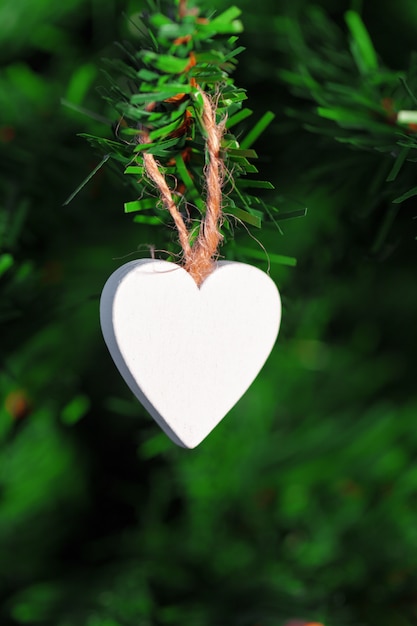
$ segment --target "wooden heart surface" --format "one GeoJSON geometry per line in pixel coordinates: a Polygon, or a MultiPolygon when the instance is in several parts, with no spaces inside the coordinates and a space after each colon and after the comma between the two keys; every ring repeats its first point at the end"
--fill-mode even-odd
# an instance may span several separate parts
{"type": "Polygon", "coordinates": [[[191,449],[199,444],[232,408],[250,386],[264,364],[276,340],[281,319],[281,305],[278,291],[274,283],[264,272],[250,265],[226,261],[217,263],[216,268],[199,287],[183,268],[167,261],[144,259],[125,264],[111,275],[103,289],[100,305],[101,326],[104,338],[114,362],[133,393],[165,432],[176,444],[191,449]]]}

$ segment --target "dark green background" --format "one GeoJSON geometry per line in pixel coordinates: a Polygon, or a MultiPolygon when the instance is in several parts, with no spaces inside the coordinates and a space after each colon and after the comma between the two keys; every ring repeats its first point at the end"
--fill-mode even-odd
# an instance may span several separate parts
{"type": "MultiPolygon", "coordinates": [[[[126,17],[140,4],[111,0],[2,0],[0,7],[0,323],[0,625],[35,624],[55,626],[281,626],[296,618],[326,625],[411,626],[417,622],[417,434],[415,428],[417,409],[415,360],[417,303],[415,276],[416,212],[414,198],[404,203],[376,254],[373,245],[388,204],[370,202],[369,189],[388,155],[359,151],[307,130],[286,112],[292,107],[302,112],[311,103],[295,97],[279,77],[279,69],[292,66],[291,45],[278,34],[276,18],[300,12],[294,22],[307,29],[309,1],[241,0],[245,30],[236,83],[246,88],[256,118],[269,108],[277,114],[273,125],[256,145],[262,174],[274,183],[276,202],[309,209],[306,217],[283,223],[284,236],[272,229],[253,233],[271,254],[296,256],[297,268],[272,265],[271,273],[283,296],[283,320],[278,342],[260,377],[229,415],[199,448],[189,452],[174,446],[132,397],[108,356],[98,324],[98,298],[106,278],[123,262],[146,255],[149,245],[161,248],[173,234],[135,224],[122,211],[131,191],[104,167],[68,206],[61,205],[100,159],[77,132],[104,133],[100,118],[111,115],[94,90],[102,83],[101,58],[114,54],[113,41],[127,36],[126,17]],[[61,100],[96,113],[97,121],[61,104],[61,100]]],[[[404,69],[417,37],[417,7],[412,0],[363,2],[362,16],[382,60],[392,69],[404,69]]],[[[343,17],[349,2],[329,0],[320,4],[341,30],[341,47],[349,48],[343,17]]],[[[236,235],[236,246],[262,251],[242,228],[236,235]]],[[[410,169],[410,183],[416,185],[417,175],[410,169]]],[[[216,0],[215,7],[226,8],[228,3],[216,0]]]]}

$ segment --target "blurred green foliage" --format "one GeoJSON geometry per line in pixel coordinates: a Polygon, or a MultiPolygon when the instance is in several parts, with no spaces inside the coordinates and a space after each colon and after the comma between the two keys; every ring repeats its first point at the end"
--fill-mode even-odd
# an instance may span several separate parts
{"type": "MultiPolygon", "coordinates": [[[[352,18],[345,24],[346,11],[359,9],[342,0],[319,2],[324,13],[308,1],[241,0],[244,46],[235,82],[247,89],[251,107],[258,118],[267,107],[276,113],[275,123],[256,144],[262,176],[275,182],[270,201],[309,209],[306,218],[285,222],[284,235],[264,229],[257,236],[270,255],[297,256],[297,268],[273,265],[272,274],[283,294],[283,326],[274,352],[252,388],[203,444],[191,452],[175,447],[132,398],[105,350],[98,323],[98,296],[108,275],[125,261],[165,246],[167,234],[124,216],[125,183],[104,165],[69,206],[62,203],[101,160],[76,133],[100,134],[113,119],[95,90],[102,83],[101,58],[114,54],[113,41],[129,37],[127,17],[141,8],[138,1],[6,1],[1,2],[0,149],[2,167],[0,178],[0,621],[2,625],[83,626],[216,626],[282,626],[295,619],[332,625],[412,626],[417,620],[417,535],[415,517],[417,510],[415,349],[417,301],[414,290],[415,232],[415,196],[393,206],[392,200],[417,185],[413,161],[401,164],[392,194],[388,176],[398,155],[335,140],[357,134],[320,115],[313,97],[317,93],[333,106],[334,86],[351,81],[352,18]],[[293,89],[286,79],[315,62],[316,91],[293,89]],[[309,37],[324,24],[338,36],[336,47],[311,45],[309,37]],[[322,48],[327,50],[326,68],[332,71],[331,86],[323,79],[322,48]],[[304,55],[295,49],[295,28],[307,47],[304,55]]],[[[369,64],[384,67],[390,80],[405,73],[417,32],[416,6],[407,0],[387,2],[363,6],[363,23],[370,38],[362,41],[369,64]]],[[[240,231],[224,251],[228,258],[254,259],[262,250],[246,231],[240,231]]],[[[351,103],[369,83],[358,75],[344,96],[351,103]]],[[[364,119],[361,134],[383,141],[386,131],[368,128],[364,119]]],[[[390,141],[397,141],[404,129],[389,127],[390,141]]],[[[228,8],[224,0],[216,0],[213,7],[228,8]]],[[[267,255],[258,264],[267,269],[267,255]]]]}

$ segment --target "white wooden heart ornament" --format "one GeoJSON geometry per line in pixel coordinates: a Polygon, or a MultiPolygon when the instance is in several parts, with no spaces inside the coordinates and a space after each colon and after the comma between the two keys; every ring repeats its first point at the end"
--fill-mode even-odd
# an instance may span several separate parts
{"type": "Polygon", "coordinates": [[[264,272],[250,265],[232,262],[220,262],[199,288],[184,268],[167,261],[144,259],[130,262],[121,267],[110,276],[102,292],[100,307],[102,332],[113,360],[131,390],[163,430],[176,444],[188,448],[196,447],[223,418],[250,386],[264,364],[275,342],[279,329],[281,314],[280,298],[275,284],[264,272]]]}

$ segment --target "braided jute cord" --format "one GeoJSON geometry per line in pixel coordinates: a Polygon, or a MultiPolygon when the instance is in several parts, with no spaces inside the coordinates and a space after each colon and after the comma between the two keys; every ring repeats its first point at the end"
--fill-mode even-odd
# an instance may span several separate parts
{"type": "MultiPolygon", "coordinates": [[[[222,196],[223,162],[220,156],[221,139],[224,132],[224,123],[216,123],[216,107],[205,92],[200,89],[200,94],[203,100],[202,121],[206,134],[206,149],[208,156],[208,162],[205,168],[206,188],[206,212],[200,226],[198,237],[191,246],[190,235],[183,218],[175,203],[171,192],[154,156],[144,151],[143,156],[144,165],[147,175],[154,183],[159,191],[161,201],[170,213],[177,229],[181,246],[183,251],[184,267],[193,278],[199,287],[204,280],[214,269],[220,243],[223,238],[219,230],[222,219],[222,196]]],[[[141,143],[151,143],[148,133],[142,133],[141,143]]]]}

